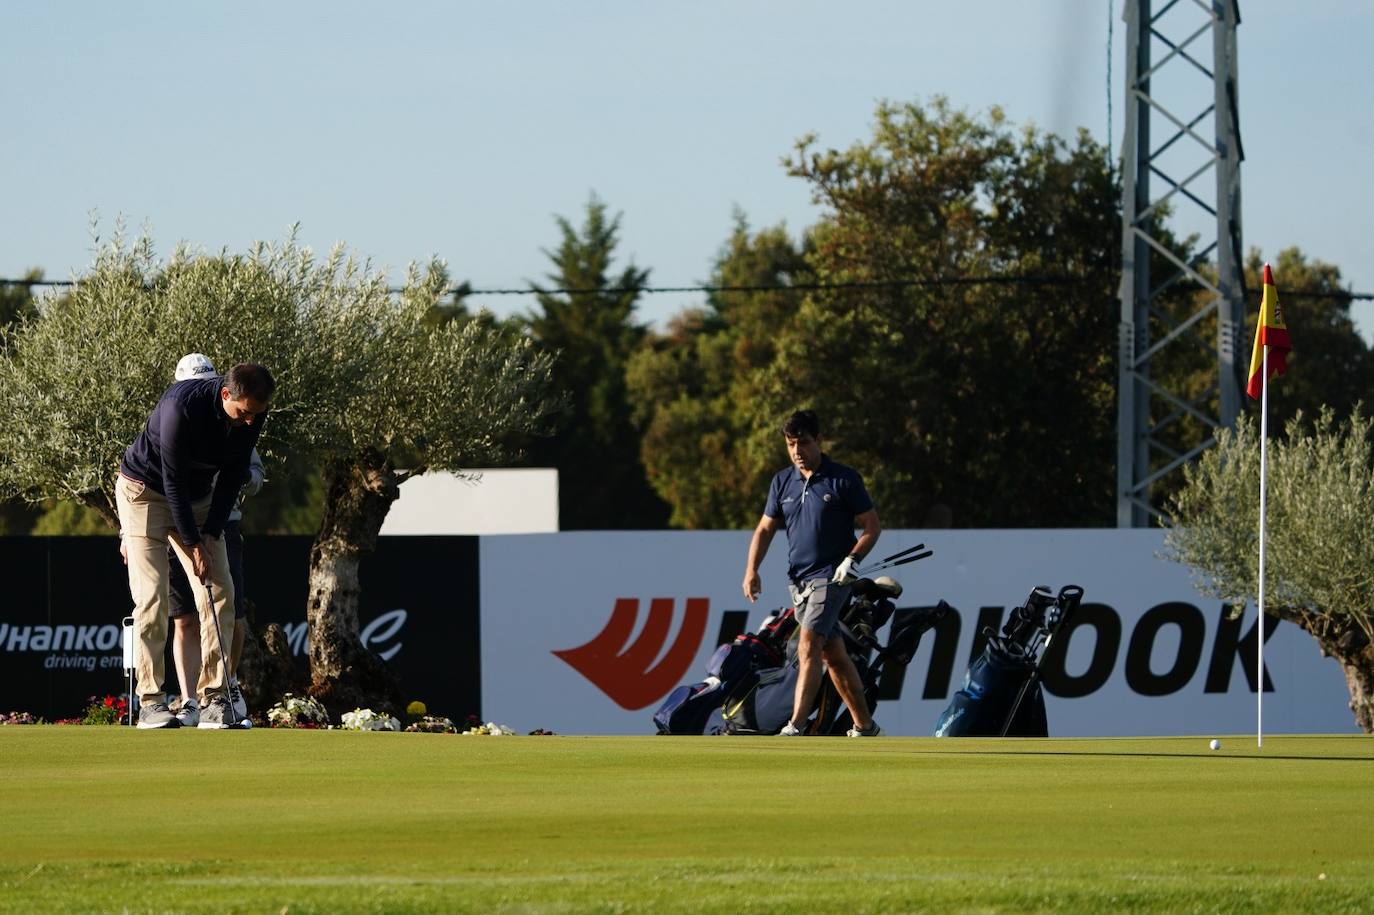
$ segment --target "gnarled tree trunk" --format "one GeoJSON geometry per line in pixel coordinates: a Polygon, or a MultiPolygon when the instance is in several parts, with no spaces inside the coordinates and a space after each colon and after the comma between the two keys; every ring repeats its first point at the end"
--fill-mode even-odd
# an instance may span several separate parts
{"type": "Polygon", "coordinates": [[[384,457],[374,451],[353,465],[336,465],[327,470],[325,507],[321,527],[310,552],[307,616],[311,683],[308,692],[323,703],[333,719],[356,708],[368,708],[403,718],[404,702],[397,677],[377,655],[367,650],[360,641],[358,568],[361,556],[375,549],[378,534],[391,504],[397,499],[402,478],[384,457]]]}
{"type": "MultiPolygon", "coordinates": [[[[250,625],[237,672],[239,681],[250,708],[264,710],[276,702],[287,692],[298,694],[305,692],[300,667],[293,655],[286,635],[280,623],[271,623],[259,632],[250,625]]],[[[253,611],[250,603],[250,620],[253,611]]]]}
{"type": "Polygon", "coordinates": [[[1332,657],[1341,665],[1350,696],[1349,708],[1353,711],[1357,726],[1366,734],[1374,733],[1374,646],[1366,632],[1351,615],[1324,613],[1280,607],[1276,614],[1281,618],[1294,623],[1307,632],[1317,641],[1322,655],[1332,657]]]}

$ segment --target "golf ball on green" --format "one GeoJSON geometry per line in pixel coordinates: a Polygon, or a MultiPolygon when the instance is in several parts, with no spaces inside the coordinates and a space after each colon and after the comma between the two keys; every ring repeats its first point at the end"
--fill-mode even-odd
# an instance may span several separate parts
{"type": "Polygon", "coordinates": [[[1220,740],[1216,739],[1211,739],[1209,746],[1211,750],[1218,750],[1221,748],[1221,744],[1220,740]]]}

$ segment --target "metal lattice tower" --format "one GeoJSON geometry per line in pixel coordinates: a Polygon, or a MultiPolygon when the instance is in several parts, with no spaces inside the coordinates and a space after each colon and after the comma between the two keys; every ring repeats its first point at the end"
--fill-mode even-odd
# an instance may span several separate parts
{"type": "Polygon", "coordinates": [[[1120,289],[1117,527],[1142,527],[1165,515],[1151,499],[1151,487],[1215,444],[1211,429],[1234,424],[1239,413],[1242,384],[1237,354],[1242,335],[1245,297],[1241,243],[1240,164],[1243,158],[1238,121],[1236,39],[1239,12],[1235,0],[1170,0],[1152,15],[1151,0],[1127,0],[1124,15],[1127,25],[1126,112],[1123,148],[1123,271],[1120,289]],[[1193,396],[1170,390],[1152,378],[1151,365],[1177,347],[1200,347],[1216,354],[1216,384],[1193,396]],[[1205,304],[1184,317],[1159,307],[1163,296],[1182,282],[1205,290],[1205,304]],[[1171,225],[1199,234],[1201,247],[1188,261],[1176,255],[1160,238],[1165,212],[1171,225]],[[1178,440],[1185,419],[1208,431],[1180,448],[1178,440]],[[1153,146],[1152,125],[1162,129],[1163,142],[1153,146]],[[1209,171],[1215,179],[1214,191],[1205,188],[1209,171]],[[1214,323],[1217,331],[1211,339],[1202,331],[1214,323]],[[1151,261],[1162,275],[1151,276],[1151,261]],[[1152,197],[1153,186],[1164,192],[1152,197]]]}

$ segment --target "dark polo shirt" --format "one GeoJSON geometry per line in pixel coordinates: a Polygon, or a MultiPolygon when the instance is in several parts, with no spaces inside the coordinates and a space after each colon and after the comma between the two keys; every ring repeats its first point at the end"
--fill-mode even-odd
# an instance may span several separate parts
{"type": "Polygon", "coordinates": [[[220,536],[241,486],[248,480],[250,458],[266,416],[259,416],[252,425],[232,425],[223,407],[220,395],[223,376],[206,376],[172,384],[152,411],[145,426],[123,455],[120,470],[123,475],[142,482],[165,497],[183,543],[189,546],[201,541],[201,530],[212,536],[220,536]],[[210,493],[213,486],[214,495],[206,522],[200,531],[195,523],[192,505],[210,493]]]}
{"type": "Polygon", "coordinates": [[[835,567],[856,546],[855,517],[872,509],[873,505],[860,475],[853,469],[832,461],[823,455],[820,465],[807,480],[794,465],[775,474],[763,514],[784,521],[788,541],[789,577],[795,584],[832,575],[835,567]]]}

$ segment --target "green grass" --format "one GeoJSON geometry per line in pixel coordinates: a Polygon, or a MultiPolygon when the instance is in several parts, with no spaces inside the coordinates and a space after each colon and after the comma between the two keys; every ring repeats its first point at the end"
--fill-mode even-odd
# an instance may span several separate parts
{"type": "Polygon", "coordinates": [[[1251,738],[1228,738],[1217,753],[1202,739],[1039,740],[477,737],[308,731],[140,732],[117,727],[0,727],[0,911],[127,912],[668,911],[672,912],[1031,911],[1285,912],[1367,910],[1374,887],[1374,743],[1363,737],[1270,737],[1259,751],[1251,738]]]}

